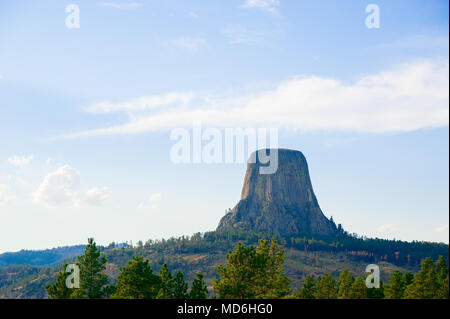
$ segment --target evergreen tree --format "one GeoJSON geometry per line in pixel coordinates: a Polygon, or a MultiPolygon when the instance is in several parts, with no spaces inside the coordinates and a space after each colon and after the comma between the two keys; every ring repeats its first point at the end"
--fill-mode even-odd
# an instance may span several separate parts
{"type": "Polygon", "coordinates": [[[335,279],[330,275],[328,274],[323,275],[325,276],[319,276],[317,280],[316,287],[315,296],[314,294],[315,299],[336,299],[337,297],[337,291],[335,279]]]}
{"type": "Polygon", "coordinates": [[[422,263],[421,270],[415,275],[412,283],[406,288],[404,296],[407,299],[432,299],[437,297],[437,293],[439,286],[437,278],[433,261],[431,258],[426,258],[422,263]]]}
{"type": "Polygon", "coordinates": [[[160,280],[161,287],[157,297],[159,299],[173,299],[175,294],[175,281],[165,262],[162,268],[161,268],[159,272],[160,280]]]}
{"type": "Polygon", "coordinates": [[[447,278],[441,279],[439,289],[437,293],[436,298],[441,299],[449,299],[449,276],[445,277],[447,278]]]}
{"type": "Polygon", "coordinates": [[[127,266],[121,269],[113,296],[113,298],[130,299],[155,299],[160,289],[160,277],[154,274],[147,260],[144,261],[142,256],[139,257],[135,257],[130,261],[129,261],[127,266]]]}
{"type": "Polygon", "coordinates": [[[270,244],[265,240],[260,240],[259,245],[256,250],[256,257],[258,265],[260,265],[258,275],[257,277],[260,279],[257,291],[257,297],[268,298],[281,298],[290,294],[292,290],[290,284],[292,280],[285,276],[283,272],[284,270],[284,263],[285,259],[283,247],[279,245],[273,239],[270,244]]]}
{"type": "Polygon", "coordinates": [[[201,273],[197,273],[192,285],[189,295],[190,300],[191,299],[206,299],[208,294],[208,290],[205,282],[201,273]]]}
{"type": "Polygon", "coordinates": [[[350,272],[347,270],[343,270],[345,271],[342,271],[338,279],[338,291],[337,298],[340,299],[350,299],[352,296],[352,286],[354,279],[350,272]]]}
{"type": "Polygon", "coordinates": [[[367,288],[367,295],[368,299],[384,299],[384,285],[382,281],[380,279],[380,287],[378,288],[367,288]]]}
{"type": "Polygon", "coordinates": [[[234,251],[227,254],[227,265],[218,265],[217,272],[222,280],[214,280],[213,285],[214,289],[220,298],[252,299],[255,298],[281,298],[286,296],[291,292],[290,283],[292,281],[283,274],[284,253],[283,249],[273,239],[270,246],[266,240],[261,240],[258,248],[256,250],[253,246],[245,247],[240,241],[234,251]]]}
{"type": "Polygon", "coordinates": [[[390,278],[389,277],[389,282],[385,289],[385,298],[388,299],[402,299],[404,292],[406,288],[403,278],[402,274],[398,271],[394,271],[390,278]]]}
{"type": "Polygon", "coordinates": [[[70,299],[71,294],[73,293],[73,289],[68,288],[66,282],[67,276],[68,278],[69,274],[67,271],[66,273],[67,264],[64,264],[63,270],[62,271],[58,273],[55,284],[48,284],[45,288],[47,292],[49,299],[70,299]]]}
{"type": "Polygon", "coordinates": [[[411,284],[412,284],[412,283],[414,279],[414,275],[410,272],[406,272],[403,276],[403,280],[405,287],[405,288],[411,284]]]}
{"type": "Polygon", "coordinates": [[[305,280],[302,287],[297,293],[296,297],[299,299],[314,299],[315,297],[314,298],[316,291],[316,283],[313,277],[312,277],[308,275],[305,280]]]}
{"type": "Polygon", "coordinates": [[[78,265],[80,272],[80,289],[77,289],[71,297],[73,298],[77,298],[100,299],[106,297],[108,291],[106,287],[108,280],[107,275],[103,273],[106,267],[106,258],[100,254],[100,249],[96,245],[93,238],[88,238],[88,245],[86,246],[84,255],[79,256],[76,264],[78,265]]]}
{"type": "Polygon", "coordinates": [[[353,282],[351,288],[351,298],[354,299],[366,299],[368,298],[367,293],[367,289],[365,279],[361,277],[357,277],[353,282]]]}
{"type": "Polygon", "coordinates": [[[439,288],[437,293],[436,298],[443,299],[449,299],[449,270],[445,261],[443,257],[441,255],[436,263],[436,270],[438,281],[439,288]]]}
{"type": "Polygon", "coordinates": [[[183,273],[180,271],[178,271],[175,277],[174,284],[174,299],[187,299],[188,295],[188,284],[185,282],[183,273]]]}

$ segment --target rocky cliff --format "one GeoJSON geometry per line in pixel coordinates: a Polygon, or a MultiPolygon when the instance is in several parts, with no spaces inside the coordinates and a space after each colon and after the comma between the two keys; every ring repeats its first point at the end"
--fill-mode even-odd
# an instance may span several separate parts
{"type": "Polygon", "coordinates": [[[324,216],[320,208],[312,187],[306,160],[303,154],[299,151],[284,149],[278,149],[278,170],[273,174],[264,175],[260,173],[260,166],[267,166],[261,163],[256,152],[252,155],[254,160],[248,163],[240,201],[232,210],[221,219],[217,230],[231,228],[249,230],[274,234],[289,235],[293,234],[324,235],[333,235],[337,232],[335,224],[324,216]]]}

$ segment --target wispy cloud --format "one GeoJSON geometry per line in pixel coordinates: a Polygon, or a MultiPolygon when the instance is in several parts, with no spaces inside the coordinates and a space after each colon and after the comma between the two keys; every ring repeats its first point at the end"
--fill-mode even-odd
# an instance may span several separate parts
{"type": "Polygon", "coordinates": [[[393,233],[397,231],[397,228],[392,224],[385,224],[385,225],[378,226],[376,230],[379,232],[384,233],[393,233]]]}
{"type": "Polygon", "coordinates": [[[141,2],[98,2],[97,4],[98,6],[114,8],[121,9],[132,9],[137,8],[143,6],[143,3],[141,2]]]}
{"type": "Polygon", "coordinates": [[[15,156],[8,158],[8,162],[13,165],[17,167],[25,166],[27,165],[33,160],[34,156],[32,155],[27,155],[29,156],[24,155],[20,156],[18,155],[16,156],[15,156]]]}
{"type": "Polygon", "coordinates": [[[280,0],[245,0],[245,2],[240,6],[243,8],[254,8],[269,12],[273,14],[277,14],[279,13],[278,8],[280,4],[280,0]]]}
{"type": "MultiPolygon", "coordinates": [[[[122,124],[105,128],[94,129],[66,135],[64,137],[84,137],[89,136],[134,134],[167,130],[178,127],[190,127],[194,121],[200,121],[205,125],[216,127],[274,127],[306,131],[340,131],[381,133],[386,132],[404,132],[427,128],[448,126],[449,120],[449,94],[448,59],[407,64],[377,74],[364,76],[355,82],[347,84],[337,79],[312,76],[296,77],[278,84],[275,88],[259,91],[249,95],[228,97],[198,94],[180,103],[178,107],[165,108],[166,99],[162,98],[160,104],[149,103],[154,110],[150,114],[133,111],[147,104],[136,103],[137,99],[116,104],[111,103],[102,109],[132,111],[128,121],[122,124]]],[[[157,97],[150,97],[150,101],[159,101],[157,97]]],[[[97,111],[103,108],[93,107],[97,111]]]]}
{"type": "Polygon", "coordinates": [[[444,225],[435,229],[436,232],[441,233],[448,232],[449,230],[449,225],[447,224],[448,225],[444,225]]]}
{"type": "Polygon", "coordinates": [[[170,92],[162,95],[152,96],[146,96],[121,103],[113,103],[108,101],[98,102],[84,108],[84,110],[90,113],[95,113],[100,114],[117,112],[121,111],[124,112],[135,112],[158,109],[163,107],[187,105],[193,98],[193,93],[174,92],[170,92]]]}
{"type": "Polygon", "coordinates": [[[160,193],[154,193],[156,194],[151,194],[146,201],[140,203],[138,206],[139,209],[152,209],[156,208],[162,197],[162,194],[160,193]]]}
{"type": "Polygon", "coordinates": [[[239,25],[230,25],[224,27],[219,31],[228,38],[231,44],[252,44],[259,43],[263,41],[266,34],[260,31],[254,31],[250,30],[243,26],[239,25]]]}
{"type": "Polygon", "coordinates": [[[205,47],[207,43],[205,39],[198,37],[177,37],[179,38],[175,38],[167,40],[166,43],[167,44],[174,47],[188,51],[192,52],[196,52],[205,47]]]}

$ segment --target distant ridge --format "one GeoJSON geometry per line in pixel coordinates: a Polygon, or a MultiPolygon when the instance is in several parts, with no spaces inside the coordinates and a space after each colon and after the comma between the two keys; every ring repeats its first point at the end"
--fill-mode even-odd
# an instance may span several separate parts
{"type": "Polygon", "coordinates": [[[0,267],[4,267],[12,265],[20,265],[43,266],[53,266],[58,264],[62,262],[63,260],[72,258],[79,255],[83,254],[86,245],[77,245],[75,246],[67,246],[50,249],[42,250],[23,250],[16,252],[7,252],[0,255],[0,267]]]}

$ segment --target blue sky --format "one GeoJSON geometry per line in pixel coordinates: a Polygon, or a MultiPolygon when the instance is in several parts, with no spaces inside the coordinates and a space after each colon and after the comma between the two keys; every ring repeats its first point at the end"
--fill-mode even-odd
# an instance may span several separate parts
{"type": "Polygon", "coordinates": [[[219,129],[238,127],[277,127],[280,146],[301,150],[308,160],[313,186],[323,211],[350,232],[371,236],[409,240],[448,241],[449,208],[448,45],[448,1],[297,1],[293,0],[101,1],[0,1],[0,252],[83,243],[92,235],[101,245],[116,241],[153,239],[213,230],[226,209],[234,206],[239,198],[246,166],[242,164],[173,164],[169,155],[174,142],[170,140],[171,130],[178,127],[189,128],[194,120],[219,129]],[[72,3],[79,5],[80,28],[67,29],[65,7],[72,3]],[[380,12],[380,28],[366,28],[366,6],[371,3],[378,5],[380,12]]]}

